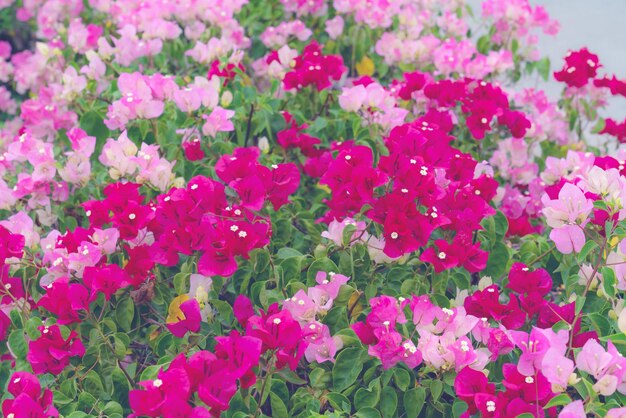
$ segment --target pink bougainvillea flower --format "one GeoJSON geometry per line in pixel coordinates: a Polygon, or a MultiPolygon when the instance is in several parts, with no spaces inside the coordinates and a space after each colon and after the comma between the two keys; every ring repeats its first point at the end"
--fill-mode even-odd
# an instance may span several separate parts
{"type": "Polygon", "coordinates": [[[269,307],[267,313],[262,312],[261,316],[253,316],[249,318],[246,327],[246,335],[258,338],[263,342],[263,352],[270,350],[276,350],[277,368],[281,369],[287,365],[294,371],[300,359],[304,354],[307,344],[303,339],[304,331],[298,321],[293,318],[289,311],[285,310],[278,311],[278,307],[276,304],[269,307]]]}
{"type": "Polygon", "coordinates": [[[0,265],[5,262],[7,258],[13,258],[11,257],[22,258],[22,251],[25,245],[25,238],[23,235],[11,233],[8,229],[0,225],[0,265]]]}
{"type": "Polygon", "coordinates": [[[514,393],[528,403],[538,403],[553,395],[550,384],[541,372],[528,376],[521,374],[515,364],[508,363],[503,366],[503,373],[504,377],[503,384],[508,390],[514,393]]]}
{"type": "Polygon", "coordinates": [[[37,339],[29,342],[29,349],[27,358],[34,372],[38,374],[49,373],[56,375],[60,374],[69,363],[71,357],[78,356],[82,357],[85,353],[85,349],[78,335],[75,331],[71,331],[66,340],[62,337],[60,328],[56,325],[38,327],[42,335],[37,339]]]}
{"type": "Polygon", "coordinates": [[[567,344],[569,341],[569,333],[565,330],[561,330],[557,333],[548,328],[544,330],[534,327],[530,333],[519,331],[510,331],[515,344],[521,351],[521,355],[518,362],[517,368],[520,373],[526,376],[533,376],[535,372],[541,370],[542,361],[550,349],[554,349],[553,354],[557,353],[561,355],[565,354],[567,344]]]}
{"type": "Polygon", "coordinates": [[[14,398],[12,399],[8,398],[3,401],[2,406],[2,412],[4,417],[29,417],[38,418],[59,417],[58,411],[53,405],[53,394],[51,390],[46,389],[41,393],[41,386],[36,376],[26,372],[15,372],[9,378],[7,390],[14,398]]]}
{"type": "Polygon", "coordinates": [[[151,417],[168,416],[175,416],[174,413],[178,414],[182,413],[188,415],[191,411],[191,406],[187,403],[191,390],[191,383],[188,374],[184,368],[180,367],[171,367],[166,371],[160,370],[156,379],[153,380],[138,382],[145,390],[133,390],[129,392],[129,399],[130,405],[135,413],[133,416],[147,416],[151,417]]]}
{"type": "Polygon", "coordinates": [[[218,132],[229,132],[234,130],[234,126],[231,119],[235,114],[235,111],[225,109],[217,105],[209,115],[202,115],[205,122],[202,128],[203,134],[214,138],[218,132]]]}
{"type": "Polygon", "coordinates": [[[305,338],[308,343],[308,345],[304,354],[307,361],[311,362],[315,361],[319,363],[328,361],[333,362],[337,351],[343,347],[343,343],[340,337],[331,337],[329,328],[326,325],[317,323],[310,323],[307,328],[311,329],[314,328],[314,332],[307,335],[305,338]]]}
{"type": "Polygon", "coordinates": [[[338,81],[346,70],[341,55],[323,55],[321,46],[314,41],[305,47],[302,54],[295,58],[295,65],[292,70],[286,74],[283,80],[283,84],[287,90],[295,89],[299,90],[310,85],[315,85],[318,92],[331,86],[331,80],[338,81]]]}
{"type": "Polygon", "coordinates": [[[198,332],[200,329],[202,319],[200,305],[198,301],[194,298],[190,299],[188,295],[185,294],[174,298],[169,307],[168,312],[168,316],[166,320],[166,324],[171,333],[181,339],[187,332],[198,332]]]}
{"type": "Polygon", "coordinates": [[[45,287],[45,293],[38,302],[38,304],[57,316],[59,324],[64,325],[79,322],[81,322],[80,311],[84,311],[89,312],[89,293],[86,287],[77,283],[69,284],[69,278],[65,277],[57,278],[52,284],[45,287]]]}
{"type": "Polygon", "coordinates": [[[565,59],[565,65],[561,70],[554,73],[554,76],[556,80],[563,82],[572,87],[583,87],[588,83],[589,79],[593,79],[596,75],[597,71],[600,66],[598,56],[588,51],[587,48],[583,48],[577,51],[569,51],[565,59]]]}
{"type": "Polygon", "coordinates": [[[532,271],[524,264],[519,262],[513,264],[509,272],[509,282],[507,287],[520,294],[529,294],[534,292],[538,292],[542,296],[546,295],[552,287],[552,280],[548,272],[544,269],[539,269],[532,271]]]}
{"type": "Polygon", "coordinates": [[[197,161],[205,158],[205,154],[201,147],[200,139],[196,137],[191,140],[183,141],[182,146],[186,158],[190,161],[197,161]]]}
{"type": "Polygon", "coordinates": [[[569,254],[573,252],[580,252],[586,241],[583,229],[577,225],[565,225],[561,227],[553,229],[550,234],[550,238],[555,244],[559,251],[564,254],[569,254]]]}
{"type": "Polygon", "coordinates": [[[544,195],[542,199],[544,206],[543,212],[546,217],[548,225],[554,228],[550,235],[559,250],[563,253],[567,254],[573,251],[579,252],[585,242],[585,237],[582,228],[588,223],[588,217],[593,209],[593,202],[587,198],[579,187],[570,183],[565,183],[559,192],[557,199],[550,199],[548,195],[544,195]]]}
{"type": "Polygon", "coordinates": [[[559,414],[557,418],[585,418],[588,416],[585,412],[584,405],[581,400],[577,400],[571,403],[570,403],[563,408],[559,414]]]}
{"type": "Polygon", "coordinates": [[[476,404],[476,395],[481,394],[487,394],[491,395],[495,394],[495,385],[489,383],[487,377],[483,372],[475,370],[466,366],[457,375],[454,382],[454,389],[458,398],[468,404],[468,411],[470,415],[479,412],[476,404]]]}
{"type": "Polygon", "coordinates": [[[262,348],[262,341],[257,338],[249,336],[240,336],[237,331],[232,331],[228,336],[216,337],[215,355],[220,359],[229,362],[229,372],[232,377],[239,380],[243,388],[251,387],[256,381],[256,376],[253,371],[253,368],[258,365],[262,348]]]}
{"type": "Polygon", "coordinates": [[[567,388],[571,374],[574,372],[575,368],[574,362],[559,352],[559,350],[549,349],[544,358],[541,367],[541,371],[551,384],[560,386],[562,388],[567,388]]]}
{"type": "Polygon", "coordinates": [[[104,294],[106,300],[110,300],[111,296],[116,293],[119,289],[126,287],[130,284],[130,276],[121,268],[115,264],[111,264],[98,267],[86,267],[83,276],[83,280],[86,286],[90,291],[90,302],[94,301],[100,293],[104,294]]]}
{"type": "Polygon", "coordinates": [[[445,270],[459,266],[459,260],[455,252],[455,248],[446,241],[444,240],[436,240],[435,243],[437,249],[430,247],[425,250],[420,257],[420,260],[432,264],[436,273],[439,273],[445,270]]]}
{"type": "Polygon", "coordinates": [[[247,325],[248,320],[255,314],[253,306],[251,300],[241,293],[235,300],[233,308],[233,312],[241,327],[245,329],[247,325]]]}

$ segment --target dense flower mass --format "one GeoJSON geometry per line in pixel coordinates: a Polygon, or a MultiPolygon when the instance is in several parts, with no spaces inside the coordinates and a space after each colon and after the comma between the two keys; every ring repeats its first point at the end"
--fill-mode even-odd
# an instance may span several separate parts
{"type": "Polygon", "coordinates": [[[626,100],[626,75],[605,73],[601,57],[586,48],[569,52],[553,72],[537,48],[538,33],[555,36],[560,26],[542,7],[525,0],[486,0],[474,11],[462,0],[270,0],[141,1],[137,0],[0,0],[0,371],[0,402],[4,418],[91,417],[503,417],[626,417],[626,305],[626,122],[603,117],[608,100],[626,100]],[[539,77],[563,84],[557,99],[527,82],[539,77]]]}

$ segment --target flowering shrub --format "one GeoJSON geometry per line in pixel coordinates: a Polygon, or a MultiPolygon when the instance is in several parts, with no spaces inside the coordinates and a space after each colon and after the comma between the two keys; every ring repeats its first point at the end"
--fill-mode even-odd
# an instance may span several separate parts
{"type": "Polygon", "coordinates": [[[570,52],[553,72],[536,47],[538,33],[556,35],[559,25],[543,9],[524,0],[487,0],[474,12],[461,0],[339,0],[205,1],[72,0],[0,1],[0,19],[14,36],[0,42],[0,402],[4,417],[384,417],[626,417],[626,205],[626,123],[601,116],[609,95],[626,97],[626,80],[602,70],[602,58],[585,48],[570,52]],[[552,78],[564,86],[560,100],[552,102],[542,90],[519,87],[519,79],[552,78]]]}

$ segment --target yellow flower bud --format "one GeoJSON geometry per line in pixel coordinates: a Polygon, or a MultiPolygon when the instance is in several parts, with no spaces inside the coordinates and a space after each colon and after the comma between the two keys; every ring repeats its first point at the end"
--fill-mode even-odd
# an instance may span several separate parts
{"type": "Polygon", "coordinates": [[[187,294],[183,294],[173,299],[169,306],[168,311],[168,315],[165,322],[169,324],[178,322],[185,319],[185,316],[180,307],[181,304],[190,299],[187,294]]]}
{"type": "Polygon", "coordinates": [[[222,93],[221,101],[220,103],[222,107],[227,107],[232,103],[233,97],[232,93],[229,91],[224,91],[223,95],[222,93]]]}
{"type": "Polygon", "coordinates": [[[358,74],[361,76],[370,76],[374,74],[375,68],[373,60],[366,56],[364,56],[356,65],[356,69],[358,74]]]}

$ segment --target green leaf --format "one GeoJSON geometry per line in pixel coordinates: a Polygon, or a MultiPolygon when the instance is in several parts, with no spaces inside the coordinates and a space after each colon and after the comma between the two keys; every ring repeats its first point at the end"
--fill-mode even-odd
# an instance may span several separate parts
{"type": "Polygon", "coordinates": [[[606,124],[606,120],[602,118],[600,118],[596,124],[592,129],[591,132],[595,134],[597,134],[601,132],[605,128],[606,124]]]}
{"type": "Polygon", "coordinates": [[[342,411],[350,414],[351,407],[350,409],[350,402],[348,398],[342,394],[337,392],[332,392],[325,395],[331,405],[335,410],[342,411]]]}
{"type": "Polygon", "coordinates": [[[591,252],[598,247],[598,245],[596,241],[590,240],[585,243],[585,244],[578,255],[577,254],[577,259],[579,263],[584,263],[584,262],[589,254],[591,252]]]}
{"type": "Polygon", "coordinates": [[[40,336],[40,332],[38,329],[42,324],[41,318],[37,317],[32,317],[26,322],[25,329],[26,333],[29,339],[33,340],[38,338],[40,336]]]}
{"type": "Polygon", "coordinates": [[[363,369],[363,363],[361,359],[364,352],[362,348],[355,347],[353,348],[347,348],[341,351],[337,357],[335,364],[332,371],[332,378],[334,390],[341,392],[354,383],[363,369]]]}
{"type": "Polygon", "coordinates": [[[253,262],[253,270],[255,274],[259,274],[266,270],[269,265],[270,261],[270,256],[267,250],[263,249],[259,249],[261,250],[256,250],[253,254],[251,258],[253,262]]]}
{"type": "Polygon", "coordinates": [[[316,368],[309,373],[309,378],[310,384],[312,388],[321,389],[327,388],[331,380],[331,373],[323,368],[316,368]]]}
{"type": "Polygon", "coordinates": [[[494,280],[499,278],[503,275],[506,270],[508,262],[510,257],[508,248],[505,244],[501,242],[497,242],[489,254],[489,256],[486,268],[483,270],[482,275],[491,276],[494,280]]]}
{"type": "Polygon", "coordinates": [[[23,330],[19,329],[11,332],[7,341],[9,347],[11,351],[17,358],[21,359],[25,359],[28,352],[28,346],[24,337],[23,330]]]}
{"type": "Polygon", "coordinates": [[[356,230],[356,226],[354,225],[348,224],[350,225],[346,225],[342,233],[342,245],[347,248],[350,244],[352,240],[352,238],[356,230]]]}
{"type": "Polygon", "coordinates": [[[80,411],[75,411],[66,416],[68,417],[66,418],[82,418],[90,416],[84,412],[80,411]]]}
{"type": "Polygon", "coordinates": [[[509,227],[508,219],[499,209],[493,217],[495,225],[496,240],[501,241],[504,237],[509,227]]]}
{"type": "Polygon", "coordinates": [[[489,52],[491,44],[489,35],[484,35],[479,38],[477,42],[477,49],[480,53],[485,55],[489,52]]]}
{"type": "Polygon", "coordinates": [[[394,380],[395,384],[399,390],[404,391],[408,389],[410,382],[410,376],[409,372],[403,369],[399,368],[394,368],[394,380]]]}
{"type": "Polygon", "coordinates": [[[593,326],[593,329],[597,331],[597,332],[600,337],[606,335],[611,332],[611,325],[606,315],[602,313],[595,312],[588,314],[588,317],[591,322],[593,326]]]}
{"type": "Polygon", "coordinates": [[[289,418],[289,414],[285,405],[281,398],[277,395],[273,393],[270,393],[270,401],[272,413],[272,417],[281,418],[289,418]]]}
{"type": "MultiPolygon", "coordinates": [[[[102,411],[104,413],[108,415],[115,414],[123,414],[123,410],[122,406],[118,403],[114,401],[109,401],[104,407],[102,411]]],[[[55,401],[56,403],[56,398],[55,401]]]]}
{"type": "Polygon", "coordinates": [[[396,391],[391,387],[387,386],[383,388],[380,400],[380,410],[384,418],[393,417],[396,411],[398,401],[396,391]]]}
{"type": "Polygon", "coordinates": [[[568,404],[572,402],[571,398],[565,393],[556,396],[551,399],[544,407],[544,409],[548,409],[557,406],[563,406],[568,404]]]}
{"type": "Polygon", "coordinates": [[[189,288],[188,279],[191,273],[180,272],[175,275],[173,279],[174,289],[177,295],[181,295],[187,293],[189,288]]]}
{"type": "Polygon", "coordinates": [[[380,418],[381,416],[379,412],[376,409],[369,407],[359,410],[354,416],[354,417],[361,418],[380,418]]]}
{"type": "Polygon", "coordinates": [[[11,321],[13,324],[15,328],[23,328],[23,325],[21,315],[18,309],[12,309],[9,314],[11,321]]]}
{"type": "Polygon", "coordinates": [[[156,378],[161,367],[160,365],[152,365],[145,368],[141,374],[140,379],[141,381],[148,380],[153,380],[156,378]]]}
{"type": "Polygon", "coordinates": [[[55,405],[66,405],[72,403],[74,400],[73,396],[72,399],[62,392],[58,391],[54,391],[54,401],[55,405]]]}
{"type": "Polygon", "coordinates": [[[375,407],[379,402],[381,395],[381,388],[380,379],[378,378],[371,382],[367,388],[362,387],[358,389],[355,395],[354,400],[354,405],[357,410],[360,410],[364,408],[375,407]]]}
{"type": "Polygon", "coordinates": [[[127,334],[121,333],[115,333],[114,336],[114,348],[116,357],[121,360],[126,356],[127,348],[130,344],[130,340],[127,334]]]}
{"type": "Polygon", "coordinates": [[[315,279],[318,272],[323,271],[327,273],[334,272],[336,273],[340,271],[337,266],[333,261],[326,257],[324,257],[314,261],[309,267],[307,274],[307,285],[311,286],[316,283],[315,279]]]}
{"type": "Polygon", "coordinates": [[[303,385],[307,383],[304,379],[300,378],[297,374],[290,369],[289,368],[285,368],[281,370],[276,373],[288,382],[291,383],[298,385],[303,385]]]}
{"type": "Polygon", "coordinates": [[[298,257],[303,256],[303,254],[296,250],[292,248],[287,247],[283,247],[278,250],[276,254],[277,258],[282,259],[287,259],[291,257],[298,257]]]}
{"type": "Polygon", "coordinates": [[[101,379],[98,373],[94,370],[90,370],[85,376],[83,380],[82,385],[83,389],[97,397],[100,397],[104,391],[104,387],[101,379]]]}
{"type": "Polygon", "coordinates": [[[616,278],[614,270],[607,266],[602,268],[603,286],[604,291],[609,298],[614,298],[616,295],[616,278]]]}
{"type": "Polygon", "coordinates": [[[459,400],[455,400],[452,406],[453,418],[458,418],[468,409],[468,405],[466,403],[459,400]]]}
{"type": "Polygon", "coordinates": [[[115,309],[115,317],[117,323],[121,329],[128,332],[131,328],[134,315],[134,302],[132,298],[128,297],[119,302],[115,309]]]}
{"type": "Polygon", "coordinates": [[[626,346],[626,333],[616,333],[618,334],[614,334],[599,338],[601,341],[606,342],[610,341],[614,344],[617,345],[626,346]]]}
{"type": "Polygon", "coordinates": [[[421,387],[411,389],[405,392],[403,399],[403,403],[407,418],[417,418],[423,408],[425,403],[426,395],[425,388],[421,387]]]}
{"type": "Polygon", "coordinates": [[[431,383],[430,388],[432,397],[434,401],[437,401],[440,397],[443,391],[443,382],[439,380],[432,380],[431,383]]]}

